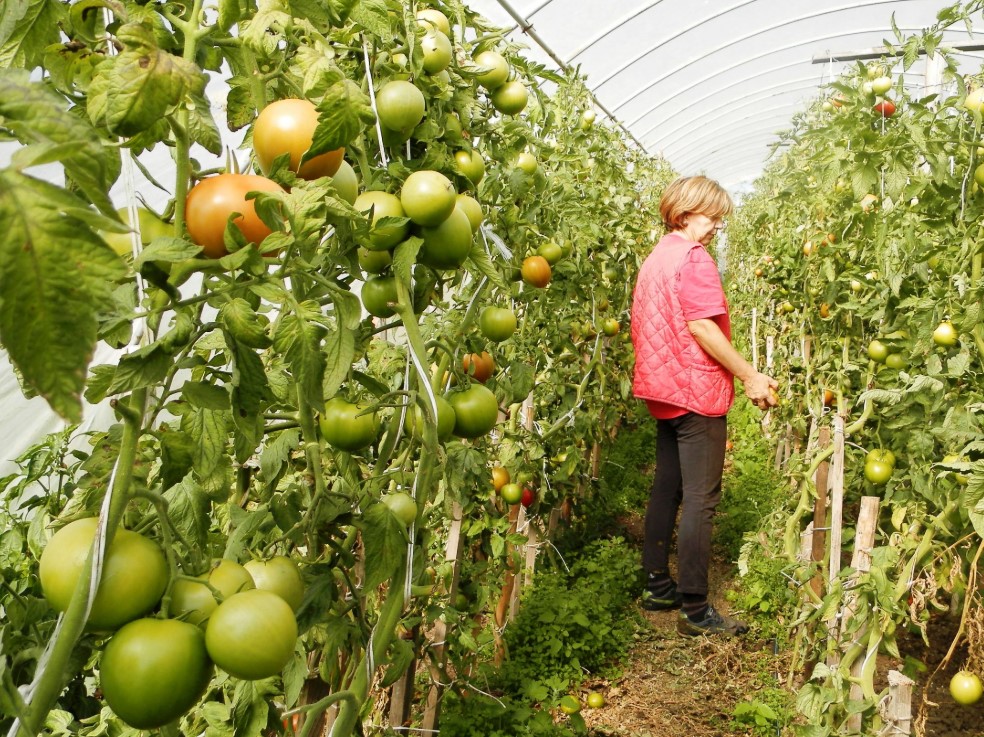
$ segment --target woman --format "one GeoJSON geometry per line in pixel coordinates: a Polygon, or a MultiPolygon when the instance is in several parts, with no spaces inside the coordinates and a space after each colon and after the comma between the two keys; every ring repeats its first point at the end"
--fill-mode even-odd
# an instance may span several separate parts
{"type": "Polygon", "coordinates": [[[717,612],[707,599],[713,512],[719,502],[726,441],[726,414],[734,401],[734,376],[739,378],[749,399],[763,410],[775,404],[777,381],[756,370],[731,344],[729,310],[716,264],[706,249],[734,207],[728,193],[716,182],[701,176],[678,178],[667,187],[660,201],[660,213],[668,231],[644,262],[635,287],[631,321],[636,360],[633,392],[647,403],[651,414],[657,419],[657,455],[655,476],[646,515],[643,563],[649,575],[643,605],[648,610],[681,609],[677,630],[684,635],[747,632],[746,624],[717,612]],[[681,505],[682,510],[677,537],[679,585],[670,576],[668,562],[669,546],[681,505]]]}

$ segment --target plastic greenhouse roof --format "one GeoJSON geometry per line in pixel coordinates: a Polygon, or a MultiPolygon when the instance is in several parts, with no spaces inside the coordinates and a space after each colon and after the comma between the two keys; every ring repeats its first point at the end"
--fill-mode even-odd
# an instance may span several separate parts
{"type": "MultiPolygon", "coordinates": [[[[579,0],[469,0],[467,4],[493,22],[510,29],[509,39],[529,46],[529,57],[555,69],[562,64],[580,69],[596,99],[649,153],[662,154],[680,174],[705,173],[735,192],[746,190],[761,172],[777,136],[823,87],[857,61],[843,59],[862,52],[884,53],[886,42],[895,43],[892,20],[906,37],[934,25],[939,11],[950,4],[934,0],[620,0],[609,2],[579,0]],[[548,50],[537,45],[534,34],[548,50]]],[[[919,61],[906,74],[906,85],[922,87],[926,81],[927,62],[919,61]]],[[[979,71],[983,52],[961,52],[957,57],[962,70],[979,71]]],[[[945,45],[974,41],[962,24],[944,32],[945,45]]]]}

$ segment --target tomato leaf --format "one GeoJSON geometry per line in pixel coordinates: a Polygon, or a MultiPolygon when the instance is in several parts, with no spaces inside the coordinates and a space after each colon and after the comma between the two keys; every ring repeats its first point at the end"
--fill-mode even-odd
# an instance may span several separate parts
{"type": "Polygon", "coordinates": [[[381,679],[380,686],[384,688],[391,686],[407,671],[414,658],[414,649],[411,643],[399,637],[394,637],[391,642],[390,649],[388,655],[389,665],[386,669],[381,679]]]}
{"type": "Polygon", "coordinates": [[[116,135],[133,136],[158,123],[169,109],[181,101],[186,94],[203,90],[205,83],[204,74],[193,64],[159,49],[151,31],[139,24],[125,24],[116,35],[124,45],[124,49],[119,55],[107,59],[98,65],[88,90],[87,109],[90,120],[97,125],[103,126],[116,135]]]}
{"type": "Polygon", "coordinates": [[[0,11],[0,68],[9,68],[18,67],[32,70],[41,62],[45,49],[49,46],[60,42],[60,30],[68,17],[67,6],[52,0],[5,0],[3,7],[0,11]]]}
{"type": "Polygon", "coordinates": [[[290,365],[299,389],[300,399],[320,412],[324,404],[323,384],[326,367],[325,355],[322,351],[321,342],[327,330],[317,322],[321,317],[318,303],[306,302],[297,306],[297,311],[282,316],[273,338],[273,344],[278,353],[282,354],[290,365]]]}
{"type": "Polygon", "coordinates": [[[98,306],[110,299],[114,281],[125,276],[125,265],[98,236],[69,213],[85,204],[73,195],[53,185],[10,171],[0,172],[0,242],[0,340],[29,387],[45,398],[58,414],[75,422],[82,418],[80,399],[85,380],[85,371],[96,345],[98,306]]]}
{"type": "Polygon", "coordinates": [[[244,13],[243,4],[241,0],[219,0],[218,9],[218,20],[217,25],[223,32],[227,32],[243,17],[244,13]]]}
{"type": "Polygon", "coordinates": [[[195,408],[218,410],[229,410],[231,405],[228,391],[222,387],[199,381],[189,381],[181,386],[181,398],[195,408]]]}
{"type": "Polygon", "coordinates": [[[209,500],[202,489],[194,480],[189,473],[178,484],[174,485],[163,494],[168,504],[168,518],[193,551],[202,551],[207,548],[209,525],[209,500]]]}
{"type": "Polygon", "coordinates": [[[363,584],[364,591],[370,591],[389,579],[398,568],[406,551],[407,531],[386,505],[379,503],[370,505],[362,515],[361,520],[363,531],[362,539],[365,547],[365,576],[363,584]]]}
{"type": "Polygon", "coordinates": [[[271,342],[266,330],[267,323],[261,322],[257,314],[246,300],[237,297],[226,302],[219,310],[219,321],[236,340],[252,348],[268,348],[271,342]]]}
{"type": "Polygon", "coordinates": [[[342,75],[340,71],[335,71],[335,78],[326,91],[323,99],[317,108],[319,113],[318,124],[313,136],[311,147],[303,156],[302,163],[316,156],[339,148],[348,144],[368,125],[374,124],[376,117],[370,105],[368,96],[353,82],[342,75]]]}
{"type": "MultiPolygon", "coordinates": [[[[107,192],[119,172],[119,156],[103,146],[91,125],[66,110],[64,101],[40,84],[30,82],[28,76],[21,72],[0,73],[0,115],[4,120],[4,127],[10,130],[26,147],[40,146],[45,154],[34,158],[33,164],[56,160],[61,162],[69,179],[76,183],[87,198],[106,214],[115,212],[107,192]]],[[[29,156],[29,150],[17,151],[18,158],[29,156]]]]}
{"type": "MultiPolygon", "coordinates": [[[[361,0],[351,8],[351,19],[356,23],[381,39],[384,44],[388,44],[394,35],[387,6],[383,0],[361,0]]],[[[329,0],[336,3],[340,0],[329,0]]]]}
{"type": "Polygon", "coordinates": [[[152,344],[122,357],[115,370],[113,380],[108,389],[108,395],[120,394],[139,388],[151,386],[162,380],[167,374],[173,363],[171,353],[158,344],[152,344]]]}
{"type": "Polygon", "coordinates": [[[198,92],[189,94],[187,99],[189,112],[188,132],[192,142],[197,143],[211,153],[219,156],[223,151],[221,134],[211,112],[211,104],[204,94],[198,92]]]}
{"type": "Polygon", "coordinates": [[[295,428],[272,434],[260,455],[260,467],[264,480],[268,486],[274,483],[280,476],[286,463],[290,457],[291,452],[299,446],[301,437],[300,430],[295,428]]]}
{"type": "Polygon", "coordinates": [[[966,509],[972,525],[979,536],[984,537],[984,462],[976,461],[972,466],[972,473],[968,478],[968,482],[963,492],[960,506],[966,509]]]}
{"type": "Polygon", "coordinates": [[[338,329],[328,332],[325,339],[323,350],[325,361],[325,371],[323,379],[323,396],[330,397],[336,394],[345,380],[355,356],[355,335],[353,331],[341,325],[338,329]]]}
{"type": "Polygon", "coordinates": [[[226,451],[226,443],[231,417],[231,412],[215,410],[191,408],[181,418],[181,430],[189,435],[194,441],[193,457],[195,474],[209,498],[218,501],[225,501],[229,493],[228,473],[230,469],[229,455],[226,451]]]}
{"type": "Polygon", "coordinates": [[[480,247],[473,247],[470,252],[468,258],[478,269],[484,275],[497,287],[502,290],[508,292],[509,288],[501,274],[495,267],[491,259],[484,249],[480,247]]]}
{"type": "Polygon", "coordinates": [[[263,423],[262,410],[271,394],[261,360],[254,350],[240,343],[231,336],[226,337],[233,354],[232,395],[232,418],[239,432],[235,438],[237,459],[241,464],[249,458],[262,439],[263,431],[263,423]]]}

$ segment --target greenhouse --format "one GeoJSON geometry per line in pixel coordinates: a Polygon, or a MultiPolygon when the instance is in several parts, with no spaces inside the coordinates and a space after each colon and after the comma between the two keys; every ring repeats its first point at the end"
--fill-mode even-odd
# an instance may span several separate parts
{"type": "Polygon", "coordinates": [[[400,735],[473,737],[982,736],[984,723],[984,3],[917,0],[652,0],[600,3],[572,0],[2,0],[0,15],[0,726],[6,735],[238,737],[400,735]]]}

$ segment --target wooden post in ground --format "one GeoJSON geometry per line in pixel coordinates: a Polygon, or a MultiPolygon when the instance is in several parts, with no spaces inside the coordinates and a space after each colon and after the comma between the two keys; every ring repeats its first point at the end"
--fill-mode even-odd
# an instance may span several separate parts
{"type": "MultiPolygon", "coordinates": [[[[841,568],[841,558],[844,487],[844,418],[836,414],[833,421],[833,438],[834,448],[831,466],[830,519],[829,551],[828,582],[834,582],[838,576],[841,568]]],[[[828,653],[827,666],[835,667],[840,661],[839,647],[831,646],[828,653]]],[[[836,613],[828,623],[828,629],[835,642],[839,639],[839,625],[836,613]]]]}
{"type": "MultiPolygon", "coordinates": [[[[391,727],[397,728],[404,727],[409,720],[411,707],[414,697],[414,686],[417,662],[415,658],[403,675],[391,686],[390,694],[389,722],[391,727]]],[[[415,643],[420,632],[420,626],[416,625],[410,632],[410,641],[415,643]]]]}
{"type": "MultiPolygon", "coordinates": [[[[516,579],[516,565],[512,558],[512,545],[507,542],[505,546],[505,554],[507,558],[507,569],[505,575],[505,579],[494,614],[494,627],[493,632],[496,646],[495,650],[494,663],[499,666],[504,660],[506,655],[505,644],[502,634],[505,626],[516,579]]],[[[512,504],[509,510],[509,519],[510,523],[507,535],[511,535],[516,532],[520,514],[525,515],[525,510],[521,504],[512,504]]]]}
{"type": "MultiPolygon", "coordinates": [[[[432,682],[428,694],[421,727],[427,733],[436,731],[439,719],[440,705],[444,687],[445,667],[447,657],[445,644],[448,632],[446,619],[439,619],[434,626],[429,664],[429,670],[432,682]]],[[[454,603],[460,579],[463,538],[461,533],[463,513],[461,503],[455,502],[452,509],[452,521],[446,546],[446,561],[452,562],[452,575],[448,593],[449,600],[454,603]]]]}
{"type": "MultiPolygon", "coordinates": [[[[814,482],[817,495],[814,508],[813,524],[812,551],[811,560],[815,562],[821,562],[825,559],[826,547],[826,528],[828,485],[829,465],[828,461],[823,461],[819,466],[814,477],[814,482]]],[[[811,587],[818,596],[823,596],[823,572],[821,567],[811,581],[811,587]]],[[[819,430],[818,449],[823,450],[830,444],[830,427],[824,426],[819,430]]]]}
{"type": "Polygon", "coordinates": [[[881,733],[885,737],[895,737],[912,735],[912,706],[911,699],[914,682],[903,674],[895,670],[889,670],[888,675],[889,693],[885,719],[886,723],[881,733]]]}
{"type": "MultiPolygon", "coordinates": [[[[855,547],[851,565],[854,570],[850,580],[850,585],[854,585],[863,573],[868,572],[871,567],[871,551],[874,544],[880,501],[879,497],[865,496],[861,500],[861,507],[858,519],[855,538],[855,547]]],[[[840,622],[842,626],[856,616],[859,598],[853,591],[849,591],[842,609],[840,622]]],[[[862,717],[861,713],[853,713],[848,718],[846,723],[849,731],[860,732],[862,717]]],[[[862,686],[858,683],[851,683],[849,699],[857,701],[863,699],[862,686]]],[[[856,678],[860,676],[864,663],[864,658],[859,658],[851,665],[851,675],[856,678]]],[[[854,634],[854,639],[859,640],[865,636],[868,626],[865,622],[854,634]]],[[[841,644],[845,651],[850,644],[846,642],[841,644]]]]}
{"type": "Polygon", "coordinates": [[[751,318],[751,362],[754,368],[758,370],[759,363],[758,336],[758,312],[757,308],[753,308],[751,318]]]}

